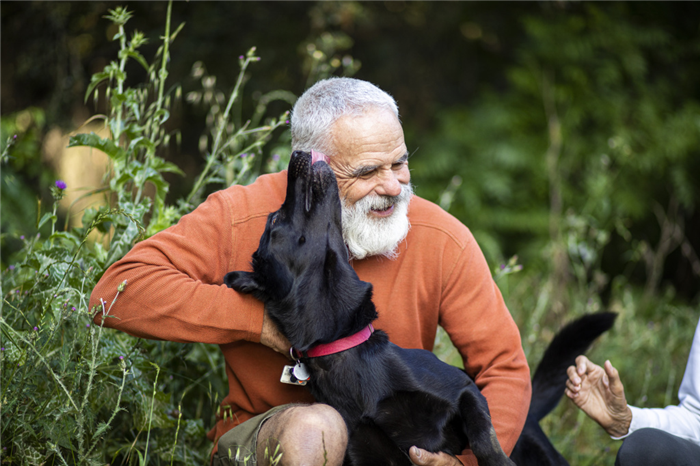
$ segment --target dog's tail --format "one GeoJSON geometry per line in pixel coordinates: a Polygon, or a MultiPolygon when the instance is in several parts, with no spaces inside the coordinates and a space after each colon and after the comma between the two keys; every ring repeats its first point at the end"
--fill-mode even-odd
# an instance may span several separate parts
{"type": "Polygon", "coordinates": [[[564,393],[567,376],[566,371],[569,366],[574,364],[577,356],[586,352],[596,338],[612,327],[618,314],[610,312],[599,313],[586,315],[568,324],[561,330],[556,335],[545,352],[535,372],[532,382],[532,396],[529,415],[539,421],[556,407],[564,393]]]}

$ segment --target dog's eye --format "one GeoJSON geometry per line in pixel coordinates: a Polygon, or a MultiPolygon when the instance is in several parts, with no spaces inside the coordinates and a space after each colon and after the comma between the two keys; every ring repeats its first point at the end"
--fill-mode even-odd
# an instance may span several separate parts
{"type": "Polygon", "coordinates": [[[299,239],[299,244],[301,245],[305,243],[305,237],[302,235],[299,239]]]}
{"type": "Polygon", "coordinates": [[[274,225],[276,223],[278,215],[279,214],[275,213],[272,218],[271,220],[271,224],[274,225]]]}

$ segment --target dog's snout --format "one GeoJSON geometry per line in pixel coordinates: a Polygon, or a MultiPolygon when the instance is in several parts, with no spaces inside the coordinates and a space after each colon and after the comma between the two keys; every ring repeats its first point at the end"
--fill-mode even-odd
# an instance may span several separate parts
{"type": "Polygon", "coordinates": [[[320,193],[326,194],[335,187],[337,187],[337,182],[334,173],[328,164],[324,162],[317,162],[312,166],[313,176],[314,191],[320,193]]]}
{"type": "Polygon", "coordinates": [[[292,176],[296,178],[307,176],[310,170],[311,164],[311,154],[301,151],[295,151],[292,155],[289,166],[289,171],[292,176]]]}

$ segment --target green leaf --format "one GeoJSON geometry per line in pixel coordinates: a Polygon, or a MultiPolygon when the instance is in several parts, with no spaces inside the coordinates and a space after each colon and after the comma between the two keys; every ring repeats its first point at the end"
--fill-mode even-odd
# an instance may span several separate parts
{"type": "Polygon", "coordinates": [[[150,166],[155,170],[159,172],[165,172],[176,173],[184,176],[185,174],[178,166],[159,157],[153,157],[150,162],[150,166]]]}
{"type": "Polygon", "coordinates": [[[52,220],[54,223],[57,219],[57,217],[51,213],[45,213],[40,220],[37,226],[37,229],[40,229],[48,220],[52,220]]]}
{"type": "Polygon", "coordinates": [[[134,153],[139,147],[143,147],[149,153],[155,153],[156,148],[154,143],[149,139],[145,137],[141,136],[132,140],[129,145],[128,150],[129,153],[134,153]]]}
{"type": "Polygon", "coordinates": [[[177,36],[181,31],[184,27],[186,23],[184,22],[183,21],[171,35],[170,38],[170,42],[174,41],[177,36]]]}
{"type": "Polygon", "coordinates": [[[90,84],[88,86],[87,90],[85,94],[84,103],[86,103],[89,97],[92,93],[96,86],[105,80],[110,78],[110,72],[100,72],[92,75],[90,84]]]}
{"type": "Polygon", "coordinates": [[[116,162],[120,162],[125,160],[127,154],[123,149],[118,146],[110,139],[102,138],[93,132],[86,134],[79,134],[70,138],[68,147],[76,147],[85,146],[94,148],[103,152],[116,162]]]}
{"type": "Polygon", "coordinates": [[[128,56],[134,59],[148,72],[149,70],[149,66],[145,59],[139,52],[128,50],[122,50],[120,53],[128,56]]]}
{"type": "Polygon", "coordinates": [[[78,237],[71,231],[69,232],[55,232],[49,239],[60,239],[66,248],[70,248],[75,249],[79,248],[82,242],[82,238],[78,237]]]}

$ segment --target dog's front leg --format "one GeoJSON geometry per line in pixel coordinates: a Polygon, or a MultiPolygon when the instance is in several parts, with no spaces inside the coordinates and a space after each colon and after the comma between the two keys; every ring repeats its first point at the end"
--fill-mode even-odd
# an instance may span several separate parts
{"type": "Polygon", "coordinates": [[[498,440],[492,424],[486,400],[474,384],[469,384],[460,395],[459,407],[470,446],[476,457],[480,466],[515,466],[502,449],[498,440]]]}

